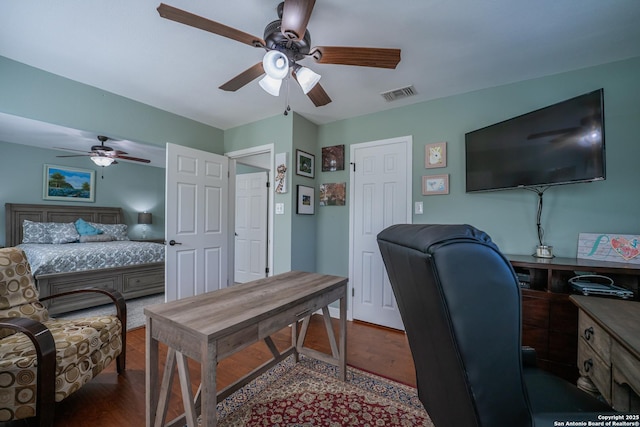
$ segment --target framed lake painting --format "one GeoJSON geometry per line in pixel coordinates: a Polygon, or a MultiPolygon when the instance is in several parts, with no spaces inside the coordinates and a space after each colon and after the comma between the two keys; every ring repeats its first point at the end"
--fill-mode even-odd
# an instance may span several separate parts
{"type": "Polygon", "coordinates": [[[64,166],[49,165],[45,163],[43,177],[43,199],[48,200],[83,202],[95,202],[95,171],[64,166]]]}

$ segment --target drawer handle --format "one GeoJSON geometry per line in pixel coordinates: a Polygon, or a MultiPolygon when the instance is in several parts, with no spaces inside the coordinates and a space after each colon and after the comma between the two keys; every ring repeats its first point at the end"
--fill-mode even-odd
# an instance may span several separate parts
{"type": "Polygon", "coordinates": [[[585,372],[589,372],[593,366],[593,362],[592,359],[587,359],[589,360],[585,360],[583,364],[585,372]]]}
{"type": "Polygon", "coordinates": [[[587,341],[589,341],[594,334],[594,328],[592,327],[590,327],[584,330],[584,336],[587,341]]]}

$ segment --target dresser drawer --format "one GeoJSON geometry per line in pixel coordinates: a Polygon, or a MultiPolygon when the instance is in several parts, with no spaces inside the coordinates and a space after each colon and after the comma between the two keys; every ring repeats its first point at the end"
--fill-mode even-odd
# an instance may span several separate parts
{"type": "Polygon", "coordinates": [[[578,342],[578,358],[577,362],[580,375],[589,377],[601,393],[607,402],[611,402],[611,366],[602,359],[594,350],[585,339],[581,337],[578,342]]]}
{"type": "Polygon", "coordinates": [[[582,311],[579,312],[578,327],[578,334],[597,353],[607,366],[611,367],[611,340],[610,335],[595,322],[586,314],[582,311]]]}
{"type": "Polygon", "coordinates": [[[612,361],[613,365],[616,369],[614,371],[614,380],[617,380],[621,384],[626,384],[638,395],[640,395],[640,363],[636,357],[632,355],[629,351],[618,343],[614,342],[612,346],[612,361]]]}
{"type": "Polygon", "coordinates": [[[143,272],[141,273],[128,273],[123,275],[123,285],[122,287],[123,293],[128,295],[149,290],[155,288],[164,288],[164,272],[143,272]]]}

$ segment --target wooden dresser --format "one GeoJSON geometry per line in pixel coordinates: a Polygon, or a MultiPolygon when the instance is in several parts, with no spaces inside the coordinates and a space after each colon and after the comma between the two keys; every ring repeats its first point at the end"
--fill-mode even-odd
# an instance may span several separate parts
{"type": "Polygon", "coordinates": [[[580,375],[595,386],[605,400],[617,411],[632,412],[640,411],[640,303],[635,301],[627,301],[616,299],[574,295],[569,298],[579,308],[578,323],[578,354],[577,359],[580,375]]]}
{"type": "Polygon", "coordinates": [[[549,259],[537,258],[527,255],[507,255],[521,281],[522,303],[523,344],[535,348],[538,362],[540,367],[571,382],[576,382],[580,375],[577,364],[578,342],[576,338],[578,329],[578,309],[569,298],[574,292],[569,283],[569,279],[580,273],[600,274],[611,278],[616,284],[634,292],[634,300],[640,301],[640,265],[636,264],[609,262],[582,259],[557,257],[549,259]]]}

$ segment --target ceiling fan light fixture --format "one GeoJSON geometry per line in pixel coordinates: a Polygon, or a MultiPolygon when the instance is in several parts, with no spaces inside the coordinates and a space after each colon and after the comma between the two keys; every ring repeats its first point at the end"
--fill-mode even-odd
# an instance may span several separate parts
{"type": "Polygon", "coordinates": [[[114,159],[110,157],[102,156],[93,156],[89,158],[98,166],[105,167],[111,165],[114,161],[114,159]]]}
{"type": "Polygon", "coordinates": [[[259,82],[259,84],[265,91],[273,96],[279,96],[279,93],[282,82],[282,80],[273,78],[266,74],[259,82]]]}
{"type": "Polygon", "coordinates": [[[263,67],[266,74],[273,79],[283,80],[287,76],[289,69],[289,60],[285,54],[277,50],[272,50],[267,52],[263,58],[263,67]]]}
{"type": "Polygon", "coordinates": [[[297,66],[295,69],[296,78],[305,95],[318,83],[321,78],[321,76],[310,69],[306,67],[301,66],[297,66]]]}

